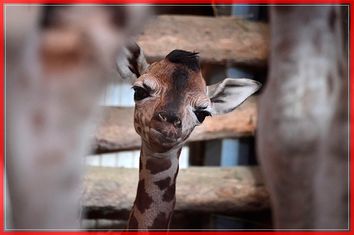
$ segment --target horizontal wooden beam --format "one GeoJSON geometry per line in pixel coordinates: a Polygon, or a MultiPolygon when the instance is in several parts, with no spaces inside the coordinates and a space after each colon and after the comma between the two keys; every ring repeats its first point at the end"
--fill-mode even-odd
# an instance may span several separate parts
{"type": "Polygon", "coordinates": [[[201,62],[206,63],[229,65],[240,65],[256,67],[265,67],[267,62],[269,38],[268,40],[269,30],[268,25],[263,23],[248,21],[233,17],[213,17],[191,16],[161,15],[156,17],[147,24],[142,35],[138,38],[138,42],[144,50],[149,61],[155,61],[163,58],[171,51],[175,49],[181,49],[200,52],[201,62]]]}
{"type": "MultiPolygon", "coordinates": [[[[141,142],[140,136],[136,134],[133,124],[133,108],[109,107],[105,107],[103,111],[104,113],[104,117],[101,124],[97,129],[94,135],[93,149],[95,153],[101,153],[118,151],[136,149],[140,148],[141,142]]],[[[256,114],[256,97],[251,97],[235,110],[227,114],[211,117],[207,117],[202,125],[196,127],[188,140],[189,141],[195,141],[208,140],[222,138],[233,138],[253,135],[255,133],[257,112],[256,114]]]]}
{"type": "MultiPolygon", "coordinates": [[[[193,167],[185,169],[181,169],[177,179],[177,184],[176,195],[177,201],[175,211],[182,213],[219,213],[233,215],[237,215],[245,213],[254,213],[269,210],[270,207],[269,196],[263,183],[262,176],[258,167],[243,167],[238,167],[227,168],[213,167],[193,167]]],[[[138,181],[138,169],[93,167],[89,167],[84,180],[84,187],[83,204],[86,214],[86,218],[97,219],[103,219],[126,220],[135,198],[138,181]]]]}

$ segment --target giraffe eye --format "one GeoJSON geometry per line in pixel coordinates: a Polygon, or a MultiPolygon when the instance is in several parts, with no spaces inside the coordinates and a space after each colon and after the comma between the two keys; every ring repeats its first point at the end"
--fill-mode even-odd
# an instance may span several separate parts
{"type": "Polygon", "coordinates": [[[150,92],[145,89],[141,87],[137,86],[133,86],[132,88],[133,88],[135,92],[134,95],[134,99],[135,101],[139,101],[144,99],[150,96],[150,92]]]}
{"type": "Polygon", "coordinates": [[[198,110],[194,111],[194,112],[199,122],[202,123],[207,116],[211,116],[211,113],[207,111],[203,110],[198,110]]]}

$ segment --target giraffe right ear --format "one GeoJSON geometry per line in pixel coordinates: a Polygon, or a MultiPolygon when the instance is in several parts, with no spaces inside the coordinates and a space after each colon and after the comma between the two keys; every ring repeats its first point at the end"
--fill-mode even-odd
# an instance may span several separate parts
{"type": "Polygon", "coordinates": [[[214,115],[227,113],[233,110],[259,89],[261,87],[261,83],[250,79],[240,78],[235,79],[231,78],[227,78],[222,81],[218,83],[211,85],[207,87],[207,93],[211,101],[212,105],[211,113],[214,115]]]}
{"type": "Polygon", "coordinates": [[[133,82],[145,72],[149,65],[147,62],[142,49],[134,42],[135,43],[129,43],[121,52],[117,58],[116,63],[118,72],[122,79],[126,79],[132,82],[133,82]]]}

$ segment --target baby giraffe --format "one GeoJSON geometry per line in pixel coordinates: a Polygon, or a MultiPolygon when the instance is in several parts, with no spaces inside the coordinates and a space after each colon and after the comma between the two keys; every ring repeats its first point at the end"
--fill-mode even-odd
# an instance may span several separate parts
{"type": "Polygon", "coordinates": [[[168,230],[175,204],[176,179],[179,167],[179,156],[183,145],[195,127],[201,124],[207,116],[216,115],[232,111],[248,97],[259,89],[261,83],[248,79],[226,79],[214,85],[207,86],[202,76],[197,53],[180,50],[173,50],[162,60],[149,65],[146,61],[142,51],[138,45],[134,44],[128,47],[117,60],[118,71],[122,78],[129,78],[133,83],[135,105],[134,122],[135,130],[141,137],[142,141],[139,170],[139,180],[136,197],[128,222],[128,230],[138,229],[147,230],[161,229],[168,230]]]}

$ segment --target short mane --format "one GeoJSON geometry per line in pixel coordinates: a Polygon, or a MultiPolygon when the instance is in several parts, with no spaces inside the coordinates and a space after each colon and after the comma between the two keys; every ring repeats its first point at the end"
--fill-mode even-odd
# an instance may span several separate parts
{"type": "Polygon", "coordinates": [[[192,52],[181,50],[176,49],[169,53],[166,57],[166,59],[173,63],[181,64],[186,66],[190,69],[194,71],[199,71],[200,69],[198,52],[192,52]]]}

